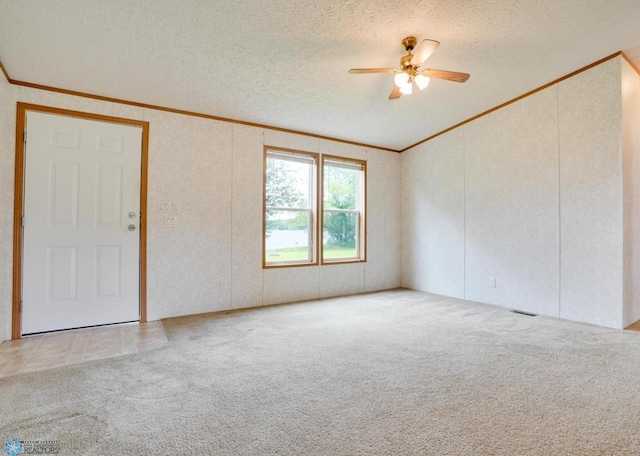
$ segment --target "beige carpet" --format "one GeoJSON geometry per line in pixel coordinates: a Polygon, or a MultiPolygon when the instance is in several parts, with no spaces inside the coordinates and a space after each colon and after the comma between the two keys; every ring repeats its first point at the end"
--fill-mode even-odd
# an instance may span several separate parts
{"type": "Polygon", "coordinates": [[[609,455],[640,454],[640,333],[611,330],[549,318],[518,315],[503,309],[406,290],[394,291],[275,307],[215,317],[210,315],[164,320],[170,343],[154,351],[0,379],[0,439],[41,440],[59,439],[63,454],[94,455],[167,455],[171,454],[236,455],[609,455]]]}

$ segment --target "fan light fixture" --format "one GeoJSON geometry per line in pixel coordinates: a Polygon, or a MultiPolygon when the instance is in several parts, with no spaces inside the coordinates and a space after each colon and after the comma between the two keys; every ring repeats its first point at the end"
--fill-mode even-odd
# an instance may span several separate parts
{"type": "Polygon", "coordinates": [[[401,44],[407,53],[400,59],[400,68],[358,68],[349,70],[349,74],[386,73],[391,73],[395,74],[394,79],[395,86],[388,98],[391,100],[398,99],[402,95],[407,95],[412,94],[413,81],[422,92],[429,84],[431,78],[435,78],[462,83],[466,82],[470,76],[469,74],[443,70],[427,69],[421,69],[421,66],[438,47],[440,43],[434,40],[426,39],[417,46],[418,42],[415,37],[409,36],[402,40],[401,44]],[[411,53],[415,49],[415,54],[411,53]]]}
{"type": "Polygon", "coordinates": [[[402,94],[407,95],[412,94],[412,82],[415,82],[419,89],[420,90],[424,90],[429,84],[430,78],[425,76],[419,72],[414,76],[404,71],[396,74],[394,78],[394,82],[399,89],[402,94]]]}
{"type": "Polygon", "coordinates": [[[412,79],[410,75],[406,72],[400,72],[395,75],[394,80],[395,84],[400,90],[402,94],[408,95],[412,93],[412,79]]]}
{"type": "Polygon", "coordinates": [[[412,94],[412,85],[411,81],[409,81],[401,87],[400,88],[400,92],[405,95],[409,95],[412,94]]]}
{"type": "Polygon", "coordinates": [[[423,74],[420,73],[415,76],[414,80],[419,89],[422,90],[426,88],[429,84],[430,80],[430,78],[423,75],[423,74]]]}
{"type": "Polygon", "coordinates": [[[395,84],[400,88],[401,88],[405,85],[410,82],[410,77],[408,73],[404,72],[400,72],[395,75],[394,80],[395,84]]]}

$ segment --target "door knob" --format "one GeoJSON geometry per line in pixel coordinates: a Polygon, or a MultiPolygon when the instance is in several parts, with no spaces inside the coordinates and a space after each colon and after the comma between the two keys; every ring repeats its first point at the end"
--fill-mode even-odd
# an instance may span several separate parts
{"type": "Polygon", "coordinates": [[[134,219],[136,216],[136,212],[132,212],[134,211],[130,212],[129,212],[128,216],[130,219],[134,219]]]}
{"type": "Polygon", "coordinates": [[[136,227],[135,225],[131,224],[128,226],[128,230],[131,231],[135,231],[136,227]]]}

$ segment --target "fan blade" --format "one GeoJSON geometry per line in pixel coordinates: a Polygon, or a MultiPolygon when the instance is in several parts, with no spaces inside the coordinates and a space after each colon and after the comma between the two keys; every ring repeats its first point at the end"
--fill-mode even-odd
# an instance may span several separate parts
{"type": "Polygon", "coordinates": [[[351,69],[349,70],[349,74],[358,74],[379,73],[394,73],[399,71],[399,70],[392,68],[362,68],[358,69],[351,69]]]}
{"type": "Polygon", "coordinates": [[[426,69],[422,71],[422,75],[432,78],[442,79],[451,81],[455,82],[464,83],[469,79],[470,75],[466,73],[462,73],[442,70],[426,69]]]}
{"type": "Polygon", "coordinates": [[[437,48],[440,44],[438,41],[426,39],[421,43],[416,50],[414,55],[410,62],[414,67],[419,67],[437,48]]]}
{"type": "Polygon", "coordinates": [[[391,99],[396,99],[400,98],[402,94],[401,95],[400,89],[399,87],[394,85],[394,88],[388,98],[388,99],[393,100],[391,99]]]}

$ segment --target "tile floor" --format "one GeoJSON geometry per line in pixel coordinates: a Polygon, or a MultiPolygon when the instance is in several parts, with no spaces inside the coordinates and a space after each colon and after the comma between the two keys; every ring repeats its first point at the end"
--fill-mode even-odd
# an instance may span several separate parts
{"type": "Polygon", "coordinates": [[[147,351],[159,347],[168,342],[164,329],[159,321],[139,324],[130,324],[73,330],[43,335],[26,337],[19,340],[0,342],[0,378],[28,372],[75,364],[86,361],[108,358],[122,355],[147,351]]]}

